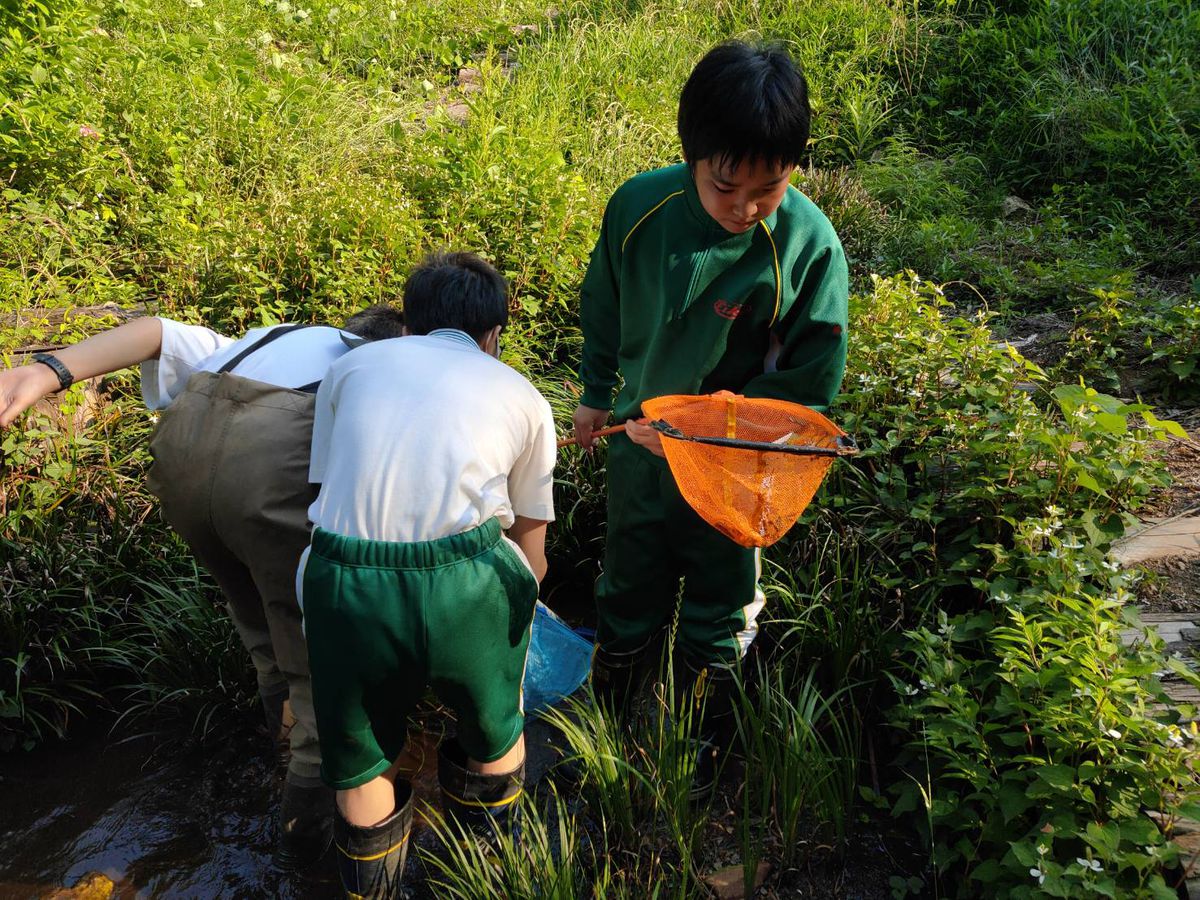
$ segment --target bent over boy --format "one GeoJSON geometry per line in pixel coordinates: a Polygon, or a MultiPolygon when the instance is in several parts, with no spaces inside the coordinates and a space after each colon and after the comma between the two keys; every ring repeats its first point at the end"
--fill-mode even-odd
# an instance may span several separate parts
{"type": "Polygon", "coordinates": [[[539,580],[545,571],[544,538],[552,507],[555,436],[549,404],[526,379],[495,358],[507,313],[505,281],[489,264],[468,253],[434,256],[412,273],[403,292],[407,337],[362,348],[333,367],[318,392],[310,479],[322,486],[309,514],[315,528],[303,571],[302,598],[325,783],[338,790],[335,835],[343,886],[351,897],[394,897],[401,878],[412,814],[412,786],[396,779],[394,764],[406,740],[407,719],[428,686],[457,714],[457,738],[439,748],[439,778],[447,815],[470,822],[505,817],[520,793],[524,772],[521,684],[539,580]]]}
{"type": "Polygon", "coordinates": [[[319,778],[320,761],[301,618],[295,595],[294,569],[309,540],[307,508],[317,494],[307,482],[315,387],[333,362],[363,340],[399,336],[403,319],[397,309],[376,305],[349,317],[343,330],[325,326],[279,326],[255,329],[237,341],[206,328],[159,318],[138,319],[12,370],[0,371],[0,428],[44,396],[73,382],[141,363],[143,397],[149,409],[164,410],[150,446],[154,461],[148,473],[148,487],[160,499],[163,515],[219,584],[235,626],[255,668],[261,700],[272,733],[286,733],[291,754],[280,806],[275,859],[281,869],[294,870],[312,862],[328,849],[332,832],[333,798],[319,778]],[[288,708],[295,722],[283,722],[288,708]]]}

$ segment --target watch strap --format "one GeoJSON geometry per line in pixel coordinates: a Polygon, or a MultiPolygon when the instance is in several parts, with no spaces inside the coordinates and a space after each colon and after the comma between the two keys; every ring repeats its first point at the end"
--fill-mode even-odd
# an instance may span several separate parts
{"type": "Polygon", "coordinates": [[[74,383],[74,377],[68,368],[56,357],[47,353],[37,353],[33,355],[33,360],[38,363],[45,365],[53,371],[57,377],[60,385],[59,390],[64,390],[69,387],[74,383]]]}

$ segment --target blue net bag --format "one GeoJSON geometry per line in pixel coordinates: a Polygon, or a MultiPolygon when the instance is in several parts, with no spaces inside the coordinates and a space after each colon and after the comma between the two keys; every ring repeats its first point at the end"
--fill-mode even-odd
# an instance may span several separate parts
{"type": "Polygon", "coordinates": [[[561,619],[539,600],[536,604],[523,684],[525,712],[535,713],[552,705],[573,692],[583,684],[590,671],[592,644],[577,634],[561,619]]]}

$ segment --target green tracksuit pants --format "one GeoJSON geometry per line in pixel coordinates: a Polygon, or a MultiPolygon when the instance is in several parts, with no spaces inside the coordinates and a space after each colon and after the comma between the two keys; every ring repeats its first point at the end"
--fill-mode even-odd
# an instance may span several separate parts
{"type": "Polygon", "coordinates": [[[736,662],[745,652],[758,630],[754,619],[764,602],[757,585],[759,552],[736,544],[704,521],[679,493],[666,461],[650,454],[621,434],[610,439],[608,454],[608,524],[603,570],[596,587],[598,618],[597,643],[609,653],[628,653],[643,648],[672,617],[683,581],[677,636],[678,650],[694,665],[736,662]]]}
{"type": "Polygon", "coordinates": [[[510,751],[523,731],[521,688],[538,586],[535,576],[501,535],[499,523],[493,519],[466,532],[425,542],[401,543],[364,540],[315,529],[303,576],[302,599],[324,780],[331,787],[343,791],[363,784],[385,771],[404,747],[408,717],[428,687],[457,714],[457,741],[472,758],[487,763],[510,751]]]}

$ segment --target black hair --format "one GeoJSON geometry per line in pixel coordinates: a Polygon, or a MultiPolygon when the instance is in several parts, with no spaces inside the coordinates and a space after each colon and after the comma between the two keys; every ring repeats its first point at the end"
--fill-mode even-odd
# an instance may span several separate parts
{"type": "Polygon", "coordinates": [[[409,334],[422,335],[440,328],[461,329],[477,341],[494,327],[506,325],[508,320],[507,283],[497,270],[477,255],[464,252],[447,252],[430,255],[411,273],[405,285],[403,297],[405,319],[409,334]]]}
{"type": "Polygon", "coordinates": [[[402,311],[388,304],[377,304],[368,307],[352,315],[345,320],[342,330],[371,341],[401,337],[405,320],[402,311]]]}
{"type": "Polygon", "coordinates": [[[685,160],[691,165],[710,159],[732,168],[748,159],[782,167],[800,164],[809,139],[811,113],[806,79],[786,51],[777,45],[751,45],[735,40],[714,47],[696,65],[684,86],[680,98],[677,125],[685,160]]]}

